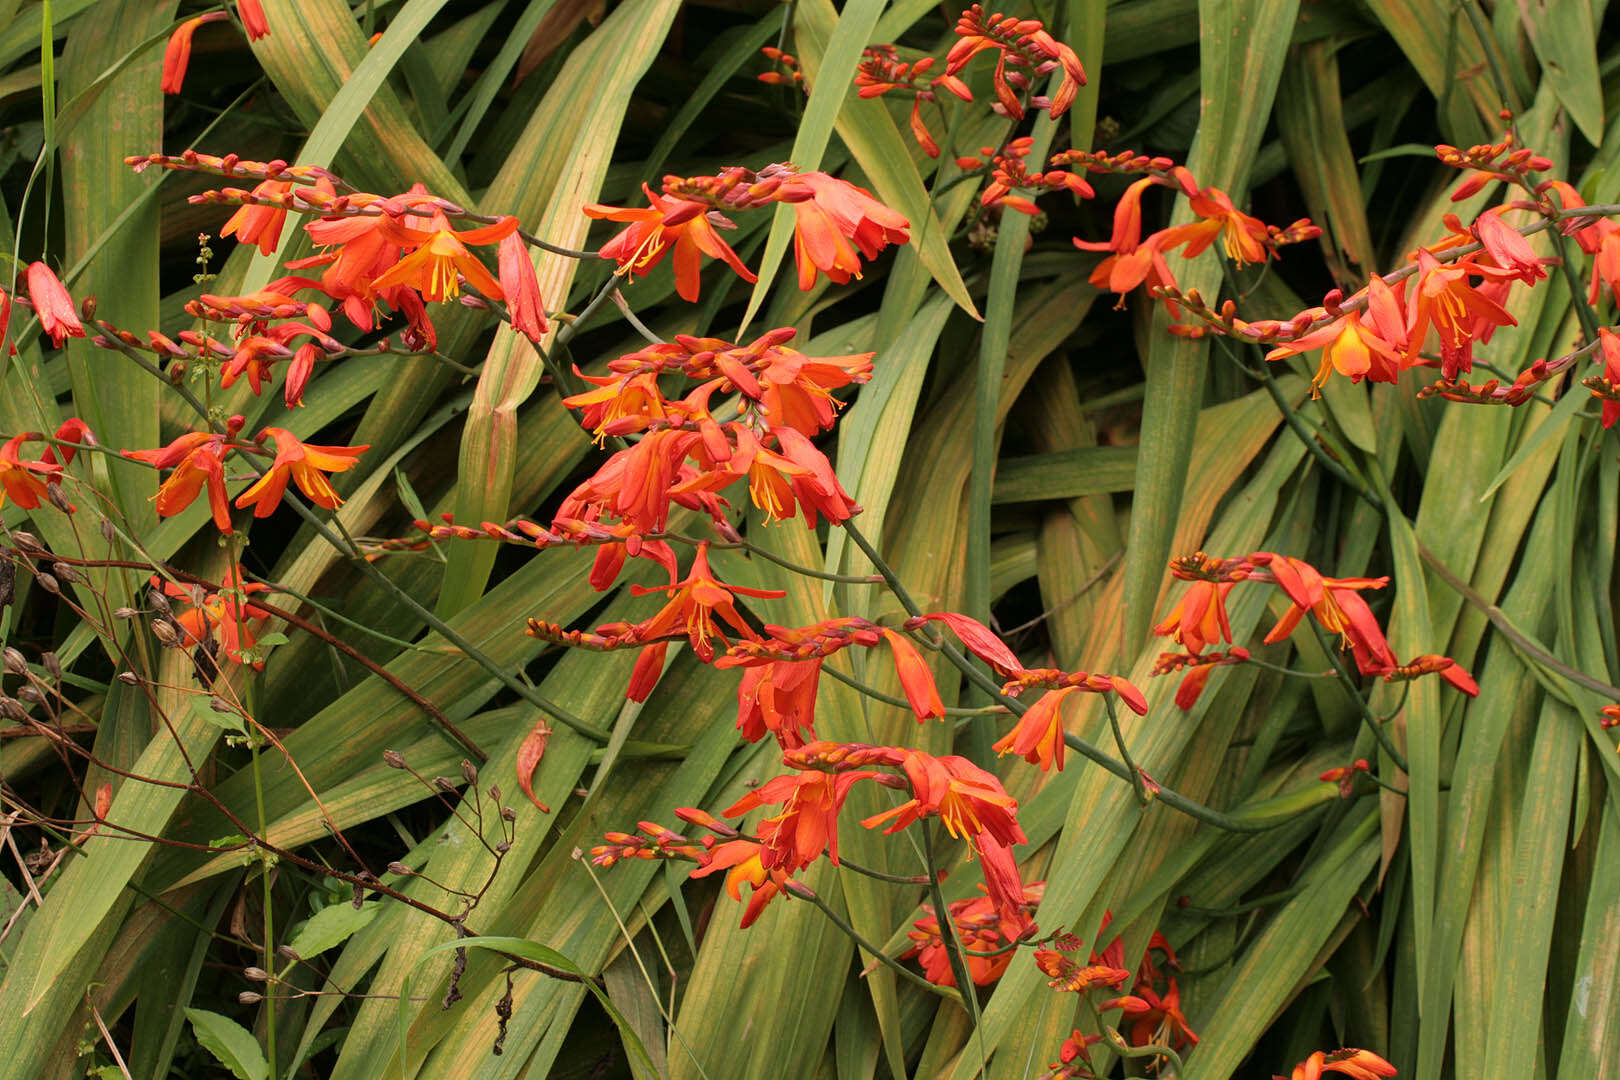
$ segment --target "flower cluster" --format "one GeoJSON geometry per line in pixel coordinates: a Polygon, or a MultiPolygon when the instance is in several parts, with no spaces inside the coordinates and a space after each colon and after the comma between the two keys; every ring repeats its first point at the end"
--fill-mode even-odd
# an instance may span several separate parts
{"type": "Polygon", "coordinates": [[[1224,653],[1205,651],[1216,642],[1233,642],[1226,607],[1227,594],[1241,581],[1276,584],[1292,604],[1263,640],[1269,644],[1288,638],[1308,613],[1325,632],[1339,635],[1341,647],[1350,649],[1359,673],[1398,681],[1436,673],[1461,691],[1477,697],[1478,687],[1466,671],[1449,658],[1425,654],[1404,665],[1396,659],[1378,622],[1360,593],[1385,587],[1389,578],[1331,578],[1302,560],[1270,552],[1256,552],[1241,558],[1214,558],[1200,552],[1170,560],[1171,575],[1191,583],[1165,619],[1153,628],[1156,635],[1169,637],[1187,652],[1162,654],[1154,673],[1159,674],[1188,669],[1175,700],[1184,710],[1193,706],[1214,667],[1249,661],[1249,651],[1239,646],[1224,653]]]}

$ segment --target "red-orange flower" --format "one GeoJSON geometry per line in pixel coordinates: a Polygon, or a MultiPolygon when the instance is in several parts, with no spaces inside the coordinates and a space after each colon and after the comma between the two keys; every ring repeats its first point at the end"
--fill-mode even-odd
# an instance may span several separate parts
{"type": "Polygon", "coordinates": [[[768,733],[775,736],[784,749],[798,748],[814,735],[814,720],[822,658],[800,661],[777,661],[746,669],[737,694],[739,707],[737,726],[747,741],[757,742],[768,733]]]}
{"type": "MultiPolygon", "coordinates": [[[[244,651],[254,649],[257,634],[271,617],[269,612],[247,600],[251,594],[268,591],[270,586],[257,582],[247,582],[240,565],[228,569],[218,590],[205,591],[199,587],[184,587],[153,574],[151,582],[154,587],[160,586],[168,598],[186,605],[173,619],[183,633],[182,647],[190,648],[212,638],[217,628],[223,654],[232,662],[242,663],[244,651]]],[[[263,669],[263,660],[255,660],[253,667],[263,669]]]]}
{"type": "Polygon", "coordinates": [[[512,235],[517,226],[516,218],[508,217],[497,223],[466,230],[455,230],[442,212],[435,210],[428,230],[419,230],[395,223],[396,233],[412,251],[371,283],[372,289],[380,291],[393,286],[406,285],[417,290],[425,301],[438,302],[455,298],[460,292],[459,276],[486,298],[503,301],[506,297],[499,284],[479,259],[465,246],[494,243],[512,235]]]}
{"type": "MultiPolygon", "coordinates": [[[[1601,360],[1604,366],[1603,378],[1615,389],[1620,389],[1620,337],[1607,328],[1600,327],[1598,331],[1600,340],[1601,360]]],[[[1615,401],[1594,391],[1594,396],[1600,397],[1601,405],[1601,426],[1605,429],[1611,428],[1620,416],[1620,401],[1615,401]]]]}
{"type": "MultiPolygon", "coordinates": [[[[1318,1080],[1324,1073],[1335,1072],[1348,1076],[1353,1080],[1380,1080],[1397,1075],[1397,1069],[1387,1061],[1371,1051],[1347,1048],[1328,1053],[1316,1051],[1293,1069],[1289,1080],[1318,1080]]],[[[1274,1080],[1285,1080],[1278,1075],[1274,1080]]]]}
{"type": "MultiPolygon", "coordinates": [[[[1016,952],[1005,932],[1009,928],[992,898],[987,895],[978,895],[951,902],[947,906],[948,916],[965,951],[965,961],[971,981],[978,986],[990,985],[1004,974],[1016,952]]],[[[937,985],[952,987],[957,985],[939,921],[931,906],[924,905],[925,916],[915,921],[908,935],[913,944],[899,959],[916,958],[927,980],[937,985]]],[[[1031,913],[1043,897],[1045,882],[1036,882],[1023,886],[1023,908],[1031,913]]]]}
{"type": "Polygon", "coordinates": [[[1437,333],[1442,357],[1442,376],[1453,381],[1459,372],[1470,372],[1472,365],[1471,349],[1474,342],[1487,340],[1497,325],[1517,325],[1516,319],[1469,281],[1470,276],[1500,276],[1501,272],[1465,260],[1443,265],[1427,250],[1418,251],[1419,269],[1415,284],[1408,292],[1406,360],[1409,365],[1416,357],[1431,329],[1437,333]]]}
{"type": "Polygon", "coordinates": [[[1184,258],[1192,258],[1202,253],[1218,236],[1221,240],[1225,254],[1240,268],[1254,262],[1265,262],[1272,252],[1269,232],[1263,222],[1236,209],[1228,194],[1211,186],[1189,197],[1190,207],[1202,220],[1168,229],[1156,235],[1158,250],[1166,251],[1185,243],[1184,258]]]}
{"type": "Polygon", "coordinates": [[[1376,382],[1396,383],[1404,356],[1407,338],[1405,319],[1400,298],[1381,277],[1374,276],[1369,283],[1365,310],[1347,311],[1328,324],[1270,351],[1264,359],[1271,361],[1321,348],[1322,354],[1318,369],[1311,382],[1313,398],[1319,396],[1319,388],[1334,370],[1358,383],[1364,378],[1376,382]]]}
{"type": "Polygon", "coordinates": [[[1233,586],[1233,582],[1218,582],[1197,580],[1192,582],[1187,591],[1165,619],[1153,628],[1154,635],[1171,637],[1193,654],[1201,653],[1209,644],[1218,641],[1231,642],[1231,631],[1225,607],[1225,598],[1233,586]]]}
{"type": "Polygon", "coordinates": [[[1299,559],[1259,552],[1254,560],[1269,569],[1275,581],[1294,603],[1264,640],[1270,644],[1288,637],[1308,610],[1327,631],[1338,634],[1352,648],[1359,670],[1365,674],[1381,673],[1398,665],[1382,632],[1366,603],[1359,595],[1359,590],[1383,588],[1388,582],[1388,577],[1338,579],[1325,577],[1313,567],[1299,559]]]}
{"type": "Polygon", "coordinates": [[[174,472],[161,484],[154,500],[157,513],[164,518],[179,513],[189,506],[206,485],[212,517],[217,528],[227,536],[233,533],[223,467],[223,457],[244,422],[244,417],[237,415],[227,419],[225,432],[197,431],[183,435],[164,447],[152,450],[120,451],[124,457],[145,462],[158,469],[173,468],[174,472]]]}
{"type": "Polygon", "coordinates": [[[1479,692],[1478,685],[1468,672],[1453,660],[1442,655],[1426,654],[1417,657],[1408,663],[1380,673],[1386,682],[1405,681],[1428,674],[1438,674],[1457,689],[1471,696],[1477,697],[1479,692]]]}
{"type": "Polygon", "coordinates": [[[637,628],[637,636],[642,639],[662,638],[684,631],[695,653],[706,663],[714,659],[713,637],[719,636],[723,643],[728,643],[724,633],[716,624],[716,616],[742,637],[752,639],[758,636],[736,611],[733,593],[758,598],[779,598],[786,595],[784,590],[768,590],[726,585],[713,576],[707,560],[708,543],[700,543],[686,579],[674,584],[650,588],[631,585],[632,594],[639,596],[655,592],[668,592],[672,595],[665,607],[637,628]]]}
{"type": "Polygon", "coordinates": [[[673,265],[677,294],[689,302],[696,302],[700,293],[701,255],[721,259],[750,284],[758,280],[717,233],[703,205],[654,193],[645,183],[642,187],[650,205],[645,208],[622,208],[592,203],[581,208],[588,217],[631,224],[598,250],[601,256],[617,261],[621,272],[633,278],[645,276],[673,248],[673,265]]]}
{"type": "Polygon", "coordinates": [[[871,262],[888,244],[909,242],[909,219],[879,202],[867,190],[819,171],[788,175],[773,192],[773,199],[791,204],[795,214],[795,250],[801,290],[813,288],[818,270],[840,285],[861,276],[861,257],[871,262]]]}
{"type": "Polygon", "coordinates": [[[733,900],[742,901],[741,886],[747,884],[751,886],[751,896],[740,925],[745,930],[757,920],[767,904],[779,894],[790,878],[782,869],[766,869],[761,860],[762,845],[752,840],[737,839],[716,845],[703,865],[688,876],[695,878],[703,877],[722,869],[726,871],[726,890],[733,900]]]}
{"type": "Polygon", "coordinates": [[[54,272],[44,262],[36,261],[28,265],[26,278],[29,294],[42,328],[51,337],[54,347],[61,348],[66,337],[85,337],[85,332],[70,294],[54,272]]]}
{"type": "Polygon", "coordinates": [[[1060,772],[1063,768],[1065,752],[1064,730],[1061,706],[1063,699],[1080,687],[1065,687],[1048,691],[1020,717],[1015,727],[991,747],[1000,754],[1016,753],[1032,764],[1038,764],[1043,772],[1054,767],[1060,772]]]}
{"type": "Polygon", "coordinates": [[[498,251],[498,270],[501,290],[504,294],[512,327],[537,344],[549,329],[534,267],[523,239],[515,229],[500,240],[498,251]]]}
{"type": "Polygon", "coordinates": [[[860,770],[832,773],[810,769],[794,775],[775,777],[745,795],[722,813],[728,817],[736,817],[764,805],[783,804],[783,812],[762,822],[757,831],[764,844],[759,858],[766,869],[782,868],[790,872],[811,865],[825,850],[832,864],[838,865],[837,816],[851,788],[857,781],[885,775],[871,770],[860,770]]]}
{"type": "Polygon", "coordinates": [[[178,94],[182,88],[191,55],[193,35],[203,23],[226,20],[229,16],[223,11],[212,11],[185,21],[170,34],[165,50],[160,88],[164,94],[178,94]]]}
{"type": "Polygon", "coordinates": [[[270,31],[268,20],[263,10],[260,0],[237,0],[237,12],[250,41],[259,39],[268,35],[270,31]]]}
{"type": "Polygon", "coordinates": [[[7,495],[22,509],[37,509],[43,500],[48,498],[48,483],[55,482],[62,470],[62,465],[42,460],[24,460],[20,458],[21,447],[25,442],[37,440],[40,436],[32,432],[24,432],[12,437],[0,447],[0,506],[4,505],[7,495]]]}
{"type": "Polygon", "coordinates": [[[887,628],[882,628],[881,632],[893,655],[897,674],[906,697],[919,721],[944,716],[944,708],[930,670],[913,643],[905,636],[887,628]]]}
{"type": "MultiPolygon", "coordinates": [[[[239,242],[257,245],[263,255],[269,255],[274,252],[282,231],[287,213],[286,208],[243,203],[221,229],[221,236],[237,235],[239,242]]],[[[292,181],[265,180],[253,188],[252,195],[263,198],[278,198],[287,194],[293,186],[292,181]]]]}
{"type": "Polygon", "coordinates": [[[1190,1028],[1180,1008],[1179,990],[1174,979],[1170,979],[1168,989],[1162,998],[1149,986],[1139,983],[1130,995],[1104,1002],[1098,1006],[1099,1012],[1119,1008],[1131,1022],[1126,1035],[1132,1045],[1167,1044],[1178,1050],[1188,1044],[1198,1044],[1199,1038],[1190,1028]]]}
{"type": "Polygon", "coordinates": [[[959,756],[934,757],[919,751],[906,750],[902,763],[914,797],[862,822],[868,828],[891,821],[885,832],[890,834],[925,817],[937,816],[954,838],[988,837],[1005,846],[1027,842],[1016,816],[1018,805],[995,776],[959,756]]]}
{"type": "Polygon", "coordinates": [[[238,508],[254,504],[254,517],[268,517],[279,505],[290,479],[315,504],[327,509],[336,509],[342,502],[327,477],[328,473],[341,472],[353,468],[359,455],[369,449],[369,445],[354,447],[315,446],[303,443],[285,429],[270,427],[264,429],[259,438],[273,440],[278,451],[270,468],[235,500],[238,508]]]}

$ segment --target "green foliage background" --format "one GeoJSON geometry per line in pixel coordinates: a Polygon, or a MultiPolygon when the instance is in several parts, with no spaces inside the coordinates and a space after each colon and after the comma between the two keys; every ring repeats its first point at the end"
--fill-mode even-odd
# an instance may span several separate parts
{"type": "MultiPolygon", "coordinates": [[[[781,160],[843,172],[909,215],[916,240],[847,288],[771,283],[789,238],[783,221],[743,220],[733,243],[762,278],[752,292],[721,268],[706,274],[702,302],[681,305],[665,270],[626,290],[640,317],[663,335],[796,325],[810,354],[877,350],[877,374],[842,418],[835,461],[871,535],[925,606],[996,618],[1029,660],[1125,674],[1150,691],[1151,713],[1125,725],[1134,757],[1164,784],[1240,813],[1280,795],[1305,808],[1278,829],[1230,834],[1136,801],[1129,785],[1080,763],[1045,781],[1019,762],[1002,765],[1030,838],[1025,877],[1049,880],[1039,922],[1093,936],[1108,909],[1134,948],[1161,927],[1182,955],[1184,1010],[1202,1037],[1185,1077],[1264,1076],[1341,1043],[1380,1051],[1409,1078],[1620,1076],[1620,774],[1595,710],[1606,698],[1525,651],[1525,642],[1603,685],[1620,681],[1612,603],[1620,464],[1579,391],[1514,410],[1464,407],[1336,381],[1310,401],[1303,361],[1262,387],[1204,341],[1172,337],[1146,301],[1115,312],[1068,238],[1106,236],[1115,187],[1101,182],[1095,206],[1048,198],[1050,221],[984,218],[950,159],[1000,137],[1003,122],[953,104],[952,149],[936,164],[905,136],[905,103],[856,98],[849,77],[870,41],[941,53],[955,15],[932,4],[521,0],[264,0],[274,32],[251,48],[217,25],[201,31],[184,95],[164,101],[157,80],[175,0],[0,0],[0,187],[19,258],[45,251],[70,287],[126,329],[186,328],[199,232],[217,232],[227,212],[186,203],[204,179],[129,171],[123,155],[184,148],[329,166],[362,188],[396,193],[413,182],[572,247],[600,241],[579,205],[634,202],[643,180],[781,160]],[[1477,702],[1419,681],[1403,701],[1379,683],[1371,707],[1394,718],[1412,773],[1377,770],[1409,793],[1333,801],[1316,774],[1376,750],[1339,685],[1234,668],[1186,715],[1151,671],[1172,553],[1284,550],[1341,575],[1393,573],[1380,607],[1398,655],[1446,651],[1480,678],[1477,702]],[[771,42],[801,57],[810,97],[755,80],[771,42]],[[1318,440],[1379,506],[1325,467],[1298,432],[1318,440]]],[[[613,735],[605,745],[559,729],[535,780],[550,817],[515,797],[516,840],[469,922],[481,933],[525,939],[598,976],[616,1019],[582,985],[519,972],[503,1054],[493,1057],[502,964],[476,951],[447,1012],[448,927],[400,904],[380,902],[306,963],[286,962],[273,1031],[282,1076],[807,1076],[1036,1076],[1080,1017],[1024,956],[984,999],[977,1028],[957,1005],[893,977],[808,904],[780,901],[748,932],[717,886],[647,862],[592,873],[574,849],[683,805],[722,807],[778,768],[772,747],[738,745],[734,678],[678,654],[645,707],[625,705],[626,655],[550,654],[520,631],[529,614],[572,625],[639,617],[651,601],[590,592],[587,552],[507,558],[489,545],[447,545],[378,565],[503,668],[613,735]]],[[[1237,279],[1245,315],[1287,317],[1337,283],[1353,286],[1492,194],[1452,206],[1428,145],[1486,142],[1511,107],[1525,142],[1554,159],[1591,202],[1617,202],[1616,52],[1603,1],[1072,0],[1023,8],[1076,48],[1092,77],[1068,116],[1034,125],[1050,145],[1164,152],[1274,223],[1307,214],[1326,228],[1323,245],[1237,279]]],[[[188,757],[230,809],[281,846],[342,863],[320,809],[380,868],[393,859],[422,872],[399,887],[442,907],[445,887],[478,890],[491,869],[470,801],[455,814],[380,756],[397,748],[422,776],[456,776],[464,751],[393,687],[313,637],[294,633],[240,689],[286,746],[253,769],[190,704],[190,664],[129,621],[102,637],[21,577],[6,643],[59,655],[101,761],[139,775],[185,781],[188,757]],[[153,695],[112,678],[129,665],[152,678],[153,695]]],[[[8,858],[0,946],[0,1079],[118,1074],[93,1009],[134,1077],[210,1076],[213,1013],[268,1038],[266,1009],[236,1004],[264,922],[261,861],[100,835],[65,857],[34,904],[8,858]]],[[[429,359],[357,358],[321,369],[301,410],[236,389],[227,406],[317,441],[369,443],[337,519],[354,535],[408,535],[412,502],[468,523],[547,511],[595,456],[524,342],[464,311],[443,310],[440,349],[476,376],[429,359]]],[[[313,530],[274,521],[254,529],[247,565],[323,604],[324,625],[436,703],[488,753],[482,780],[515,792],[515,754],[539,712],[352,567],[313,530]]],[[[190,423],[157,381],[84,341],[56,353],[23,334],[0,389],[0,431],[51,430],[67,415],[84,416],[108,447],[156,447],[190,423]]],[[[57,551],[166,560],[217,576],[223,562],[202,507],[160,522],[150,509],[151,473],[100,455],[76,465],[130,540],[103,541],[88,515],[3,513],[57,551]]],[[[988,756],[983,725],[916,727],[908,715],[824,683],[823,736],[988,756]]],[[[195,797],[92,768],[82,790],[113,783],[112,823],[203,846],[232,829],[195,797]]],[[[1570,348],[1580,329],[1568,286],[1557,277],[1513,299],[1517,320],[1481,352],[1506,375],[1570,348]]],[[[805,879],[870,942],[898,953],[922,896],[821,866],[805,879]]],[[[895,613],[874,591],[796,579],[758,558],[719,561],[727,581],[789,589],[772,622],[895,613]]],[[[5,794],[64,816],[88,817],[47,740],[0,739],[5,794]]],[[[348,889],[281,865],[269,889],[279,941],[348,900],[348,889]]],[[[750,534],[796,563],[867,573],[858,551],[789,526],[750,534]]],[[[216,240],[208,292],[247,293],[275,276],[277,260],[216,240]]],[[[610,306],[575,337],[570,357],[589,370],[639,340],[610,306]]],[[[606,271],[547,259],[541,289],[576,312],[606,271]]],[[[144,574],[107,570],[73,590],[92,611],[138,603],[144,574]]],[[[916,851],[849,828],[849,858],[917,874],[916,851]]],[[[1211,258],[1176,265],[1182,284],[1216,296],[1223,269],[1211,258]]],[[[1305,670],[1327,667],[1315,643],[1298,638],[1263,655],[1305,670]]],[[[1270,622],[1255,592],[1232,612],[1238,642],[1270,622]]],[[[16,851],[62,839],[16,825],[16,851]]],[[[310,253],[289,229],[279,259],[310,253]]]]}

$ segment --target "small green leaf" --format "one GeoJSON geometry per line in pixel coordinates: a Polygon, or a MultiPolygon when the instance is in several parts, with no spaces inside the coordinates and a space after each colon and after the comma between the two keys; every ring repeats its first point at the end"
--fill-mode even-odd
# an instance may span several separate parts
{"type": "Polygon", "coordinates": [[[210,699],[198,696],[188,698],[191,710],[197,717],[224,729],[242,735],[248,734],[239,716],[232,713],[218,711],[210,705],[210,699]]]}
{"type": "Polygon", "coordinates": [[[378,904],[368,903],[357,909],[348,903],[340,903],[323,908],[299,926],[288,945],[290,949],[304,959],[317,955],[341,943],[369,923],[378,914],[378,904]]]}
{"type": "Polygon", "coordinates": [[[241,1080],[264,1080],[268,1076],[269,1066],[253,1035],[234,1020],[210,1011],[187,1008],[185,1012],[199,1043],[241,1080]]]}

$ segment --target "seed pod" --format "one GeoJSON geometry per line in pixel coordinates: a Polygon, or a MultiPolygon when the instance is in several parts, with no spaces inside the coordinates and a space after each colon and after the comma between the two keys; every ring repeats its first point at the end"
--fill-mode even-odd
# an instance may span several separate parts
{"type": "Polygon", "coordinates": [[[140,681],[139,677],[132,671],[122,671],[116,676],[119,681],[131,686],[138,685],[140,681]]]}
{"type": "Polygon", "coordinates": [[[152,611],[165,616],[169,615],[172,609],[166,594],[158,588],[153,588],[148,590],[146,598],[148,608],[152,611]]]}
{"type": "Polygon", "coordinates": [[[36,572],[36,582],[44,589],[48,592],[54,595],[59,593],[59,584],[55,576],[51,574],[43,572],[36,572]]]}
{"type": "Polygon", "coordinates": [[[82,582],[84,579],[77,569],[63,562],[55,562],[52,568],[55,575],[60,580],[73,584],[82,582]]]}
{"type": "MultiPolygon", "coordinates": [[[[107,518],[103,518],[101,523],[100,530],[101,534],[106,542],[110,544],[115,542],[117,535],[116,529],[111,520],[107,518]]],[[[88,433],[85,438],[88,443],[88,433]]]]}
{"type": "Polygon", "coordinates": [[[238,1000],[240,1004],[247,1006],[258,1004],[264,1000],[263,995],[253,991],[241,991],[238,996],[238,1000]]]}
{"type": "Polygon", "coordinates": [[[41,654],[41,664],[56,681],[60,682],[63,677],[63,670],[56,654],[50,650],[41,654]]]}
{"type": "Polygon", "coordinates": [[[178,645],[181,639],[180,634],[176,629],[173,624],[165,619],[157,619],[152,622],[151,628],[154,635],[164,647],[174,647],[178,645]]]}
{"type": "Polygon", "coordinates": [[[127,620],[135,618],[139,613],[136,609],[125,607],[119,607],[114,612],[114,618],[120,620],[127,620]]]}
{"type": "Polygon", "coordinates": [[[7,696],[0,696],[0,713],[13,722],[20,723],[26,722],[29,718],[29,714],[21,702],[7,696]]]}
{"type": "Polygon", "coordinates": [[[463,759],[460,764],[460,768],[463,779],[470,785],[476,785],[478,777],[478,773],[476,768],[470,761],[463,759]]]}
{"type": "Polygon", "coordinates": [[[3,660],[5,671],[15,675],[26,675],[28,669],[25,657],[20,651],[13,647],[8,646],[3,649],[3,660]]]}
{"type": "Polygon", "coordinates": [[[29,532],[18,530],[11,534],[14,543],[25,552],[31,554],[45,554],[46,550],[35,535],[29,532]]]}
{"type": "Polygon", "coordinates": [[[510,849],[511,845],[508,841],[502,840],[495,845],[494,849],[497,854],[504,854],[510,849]]]}
{"type": "Polygon", "coordinates": [[[64,513],[73,513],[75,508],[62,492],[59,484],[51,483],[47,485],[47,498],[54,507],[64,513]]]}
{"type": "Polygon", "coordinates": [[[269,974],[264,969],[254,966],[249,966],[243,970],[244,977],[250,981],[261,982],[267,982],[269,979],[269,974]]]}
{"type": "Polygon", "coordinates": [[[455,789],[455,783],[450,779],[442,776],[433,778],[432,783],[439,791],[446,793],[452,793],[455,789]]]}
{"type": "Polygon", "coordinates": [[[388,767],[396,769],[404,769],[406,766],[406,760],[402,754],[395,750],[390,749],[383,752],[383,761],[388,767]]]}
{"type": "Polygon", "coordinates": [[[43,703],[45,699],[40,690],[30,682],[18,688],[16,695],[23,702],[43,703]]]}
{"type": "Polygon", "coordinates": [[[388,872],[398,875],[407,876],[413,873],[410,868],[401,862],[394,861],[387,864],[388,872]]]}

